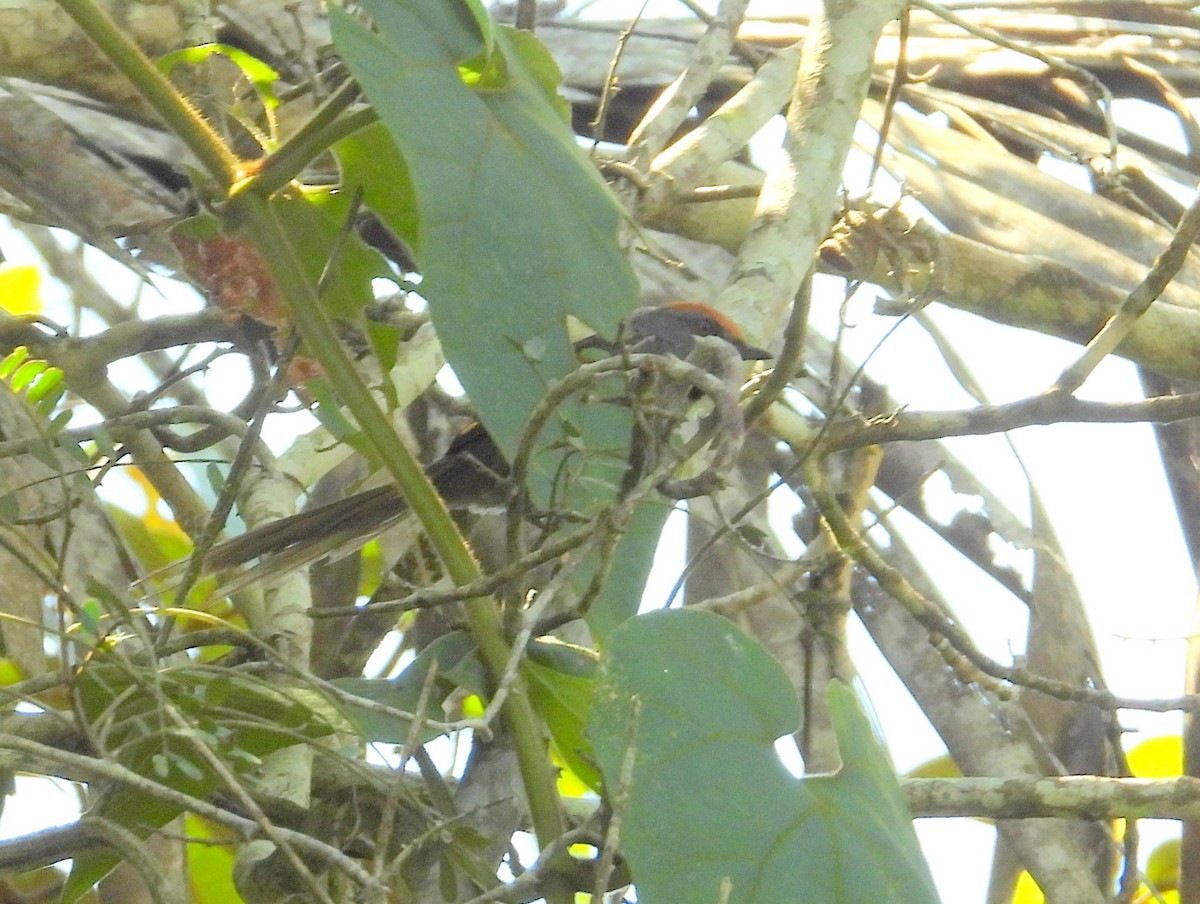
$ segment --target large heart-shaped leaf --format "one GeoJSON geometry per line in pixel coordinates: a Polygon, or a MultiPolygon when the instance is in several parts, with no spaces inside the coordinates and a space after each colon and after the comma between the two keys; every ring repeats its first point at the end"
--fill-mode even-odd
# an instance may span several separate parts
{"type": "MultiPolygon", "coordinates": [[[[565,319],[571,314],[609,335],[637,301],[636,281],[616,234],[621,208],[576,142],[555,89],[560,77],[554,60],[533,36],[491,24],[475,5],[455,0],[368,0],[362,5],[377,25],[373,33],[336,8],[332,10],[334,41],[369,97],[403,157],[418,208],[417,233],[403,205],[382,205],[376,211],[413,242],[423,281],[421,286],[445,353],[487,427],[510,454],[548,383],[575,367],[565,319]]],[[[620,476],[630,433],[628,412],[610,405],[566,405],[542,436],[529,487],[536,501],[545,506],[556,482],[572,474],[554,505],[579,510],[610,496],[620,476]]],[[[625,537],[613,558],[603,591],[588,615],[597,639],[636,610],[666,510],[659,505],[636,515],[639,537],[625,537]]],[[[574,583],[585,587],[596,562],[586,563],[574,583]]]]}
{"type": "Polygon", "coordinates": [[[418,199],[419,231],[415,249],[433,319],[445,352],[487,426],[505,450],[512,453],[530,411],[544,394],[546,383],[575,366],[565,318],[571,314],[610,334],[637,300],[636,282],[616,234],[621,209],[578,145],[552,92],[558,69],[536,38],[479,20],[478,10],[458,0],[367,0],[362,5],[377,26],[372,32],[336,8],[331,9],[334,41],[402,153],[418,199]]]}
{"type": "Polygon", "coordinates": [[[786,771],[772,746],[775,740],[794,731],[800,722],[797,696],[782,669],[760,646],[723,618],[698,611],[662,611],[631,618],[611,634],[592,708],[589,732],[610,794],[619,785],[628,747],[635,750],[620,838],[643,904],[751,904],[855,902],[935,902],[937,897],[890,763],[849,688],[835,683],[829,689],[830,704],[844,765],[839,774],[798,780],[786,771]]]}

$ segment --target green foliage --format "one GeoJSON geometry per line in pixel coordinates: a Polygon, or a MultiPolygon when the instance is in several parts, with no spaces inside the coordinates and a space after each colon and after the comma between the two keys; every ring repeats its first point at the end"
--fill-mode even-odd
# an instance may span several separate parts
{"type": "MultiPolygon", "coordinates": [[[[588,786],[599,790],[600,780],[584,733],[595,680],[596,657],[591,651],[553,641],[539,640],[531,642],[528,659],[523,666],[532,702],[549,729],[555,748],[564,762],[588,786]]],[[[451,631],[432,642],[394,679],[342,678],[331,682],[341,690],[405,713],[415,713],[427,685],[426,717],[441,713],[441,705],[451,694],[462,691],[482,695],[486,693],[486,676],[475,645],[466,631],[451,631]]],[[[410,740],[412,720],[366,707],[344,706],[343,713],[369,741],[404,745],[410,740]]],[[[422,744],[443,733],[426,727],[417,736],[422,744]]]]}
{"type": "Polygon", "coordinates": [[[185,828],[188,838],[197,840],[187,845],[187,873],[194,904],[239,904],[242,900],[235,887],[232,876],[236,834],[195,815],[189,814],[185,818],[185,828]]]}
{"type": "Polygon", "coordinates": [[[63,371],[40,359],[30,358],[27,347],[21,346],[14,349],[0,361],[0,381],[6,381],[15,394],[23,395],[30,404],[30,410],[47,435],[63,430],[70,419],[70,411],[57,411],[58,405],[67,388],[63,380],[63,371]]]}
{"type": "Polygon", "coordinates": [[[838,774],[797,780],[787,772],[772,747],[775,740],[798,729],[800,716],[796,693],[778,663],[726,619],[696,611],[661,611],[632,618],[614,632],[602,664],[589,730],[609,793],[629,792],[620,835],[642,902],[682,904],[774,904],[778,902],[932,902],[938,900],[889,761],[849,688],[831,685],[830,705],[844,765],[838,774]],[[623,773],[628,750],[634,751],[632,773],[623,773]]]}
{"type": "MultiPolygon", "coordinates": [[[[473,8],[454,2],[372,2],[363,4],[378,28],[372,33],[339,9],[332,9],[334,41],[402,152],[415,189],[420,226],[414,246],[424,280],[421,286],[447,356],[493,435],[510,454],[547,382],[568,372],[575,365],[565,319],[571,314],[608,333],[636,302],[636,289],[629,263],[616,238],[620,207],[577,145],[551,89],[553,61],[537,42],[492,25],[473,8]]],[[[408,224],[392,223],[401,232],[408,224]]]]}
{"type": "Polygon", "coordinates": [[[414,188],[403,158],[385,127],[378,122],[357,131],[333,146],[340,167],[342,192],[350,196],[360,192],[363,203],[386,221],[392,231],[411,246],[417,243],[419,222],[417,201],[414,188]]]}
{"type": "MultiPolygon", "coordinates": [[[[486,690],[486,677],[474,643],[466,631],[452,631],[436,639],[395,679],[373,679],[351,678],[335,679],[334,685],[352,694],[406,713],[415,713],[423,691],[428,683],[433,682],[428,698],[426,717],[441,713],[441,703],[459,688],[479,695],[486,690]]],[[[410,739],[412,721],[363,707],[346,706],[345,714],[368,741],[402,744],[410,739]]],[[[430,729],[424,729],[418,739],[423,743],[443,733],[430,729]]]]}
{"type": "MultiPolygon", "coordinates": [[[[83,670],[77,682],[78,703],[95,739],[116,762],[147,779],[193,797],[207,799],[222,783],[209,757],[217,757],[231,773],[245,774],[257,767],[263,757],[278,750],[332,733],[332,728],[306,706],[267,683],[222,670],[191,667],[142,672],[122,663],[94,661],[83,670]]],[[[183,807],[139,787],[115,785],[100,796],[91,811],[120,825],[143,838],[184,812],[183,807]]],[[[62,899],[72,903],[116,866],[121,857],[108,848],[85,851],[76,857],[62,899]]]]}
{"type": "MultiPolygon", "coordinates": [[[[19,399],[25,403],[31,429],[36,432],[37,440],[29,447],[29,454],[53,473],[61,472],[64,464],[59,453],[64,452],[86,463],[86,457],[76,443],[63,443],[55,437],[68,425],[72,411],[58,407],[67,388],[61,369],[50,365],[45,361],[30,357],[27,347],[21,346],[16,348],[0,361],[0,384],[4,384],[19,399]]],[[[23,486],[4,487],[5,492],[0,493],[0,519],[13,521],[22,515],[19,493],[23,486]]]]}
{"type": "MultiPolygon", "coordinates": [[[[374,31],[333,7],[334,40],[381,120],[333,143],[342,178],[337,190],[286,187],[249,205],[217,204],[177,229],[193,278],[226,308],[239,311],[246,294],[279,339],[295,321],[277,264],[253,230],[264,222],[279,221],[284,250],[295,250],[299,288],[316,287],[324,313],[359,326],[376,278],[396,279],[392,269],[352,229],[360,200],[414,248],[438,337],[485,424],[510,456],[548,386],[575,367],[567,320],[573,316],[608,334],[637,301],[636,284],[618,236],[621,209],[568,128],[556,64],[534,35],[494,26],[480,0],[364,0],[374,31]]],[[[669,506],[658,501],[631,514],[606,562],[587,561],[574,576],[580,590],[601,578],[586,618],[607,655],[533,640],[512,700],[530,700],[542,724],[531,719],[534,760],[544,751],[543,724],[559,757],[581,780],[622,810],[621,848],[645,902],[932,901],[936,899],[890,766],[848,689],[834,686],[829,695],[846,768],[835,776],[796,780],[785,772],[771,745],[799,724],[795,692],[775,661],[727,622],[709,614],[669,612],[633,618],[669,506]]],[[[305,705],[268,684],[220,669],[134,667],[101,648],[76,676],[77,708],[100,755],[147,780],[94,787],[94,812],[144,838],[187,810],[164,791],[210,800],[232,773],[250,789],[263,756],[331,734],[334,729],[305,705]]],[[[538,504],[561,491],[560,508],[577,510],[609,498],[628,457],[630,413],[618,406],[566,403],[540,437],[532,489],[538,504]]],[[[397,679],[339,679],[339,688],[395,710],[436,714],[451,694],[489,690],[476,639],[459,630],[436,639],[397,679]]],[[[448,901],[492,885],[496,876],[473,853],[487,841],[447,806],[435,828],[421,820],[421,835],[391,838],[413,868],[439,843],[441,891],[448,901]]],[[[62,375],[20,353],[0,363],[1,377],[54,429],[62,375]]],[[[365,739],[396,744],[413,741],[412,719],[350,705],[343,710],[365,739]]],[[[270,115],[275,74],[238,51],[214,45],[173,54],[162,67],[226,55],[253,81],[270,115]]],[[[96,590],[79,608],[76,641],[111,642],[107,616],[128,614],[125,600],[96,590]]],[[[343,416],[344,385],[318,379],[308,387],[336,438],[362,447],[356,426],[343,416]]],[[[227,851],[205,860],[191,852],[197,900],[233,899],[227,851]]],[[[103,848],[76,855],[63,900],[74,902],[118,863],[119,855],[103,848]]],[[[381,328],[367,330],[380,366],[387,371],[397,362],[397,335],[381,328]]],[[[219,491],[226,476],[213,464],[210,483],[219,491]]],[[[189,833],[208,834],[211,829],[190,816],[189,833]]],[[[423,744],[441,733],[426,726],[415,737],[423,744]]]]}
{"type": "Polygon", "coordinates": [[[165,55],[158,60],[157,65],[160,71],[169,75],[175,67],[181,64],[197,65],[206,61],[215,56],[224,57],[233,63],[254,86],[259,97],[265,106],[272,109],[279,105],[279,100],[273,91],[280,75],[267,64],[239,48],[219,43],[209,43],[183,48],[165,55]]]}
{"type": "MultiPolygon", "coordinates": [[[[612,630],[637,613],[641,603],[646,583],[663,528],[673,507],[667,500],[651,501],[642,505],[635,511],[616,548],[605,580],[597,597],[586,613],[586,620],[590,630],[597,643],[603,646],[612,630]]],[[[585,573],[576,582],[576,586],[583,585],[582,577],[590,577],[590,573],[585,573]]]]}
{"type": "Polygon", "coordinates": [[[594,791],[601,790],[601,779],[586,731],[595,686],[596,656],[590,651],[562,643],[542,642],[531,646],[529,658],[524,669],[532,702],[549,729],[553,746],[559,757],[577,778],[594,791]]]}
{"type": "MultiPolygon", "coordinates": [[[[477,6],[428,0],[366,3],[379,32],[370,32],[338,9],[332,10],[334,39],[404,158],[395,178],[385,179],[379,135],[362,136],[374,153],[346,145],[349,178],[360,180],[366,202],[415,248],[423,279],[421,286],[446,355],[488,429],[510,455],[548,383],[576,366],[565,320],[571,315],[608,334],[636,302],[637,289],[625,252],[618,240],[619,206],[566,125],[566,107],[555,92],[561,76],[551,56],[534,36],[491,24],[477,6]]],[[[613,406],[564,405],[541,438],[530,481],[531,494],[543,505],[555,491],[564,507],[582,511],[595,499],[610,499],[628,446],[629,415],[613,406]]],[[[611,558],[599,594],[587,612],[589,624],[598,640],[636,611],[669,506],[649,505],[637,511],[611,558]]],[[[599,565],[594,559],[581,567],[572,584],[582,594],[599,565]]]]}

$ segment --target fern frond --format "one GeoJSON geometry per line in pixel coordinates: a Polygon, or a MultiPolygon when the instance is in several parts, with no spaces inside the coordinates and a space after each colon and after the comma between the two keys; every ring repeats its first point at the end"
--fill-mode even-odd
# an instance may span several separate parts
{"type": "Polygon", "coordinates": [[[6,382],[15,394],[24,396],[38,420],[44,424],[47,434],[54,434],[64,429],[71,417],[71,411],[59,408],[59,404],[67,388],[62,370],[41,359],[31,358],[27,347],[19,346],[0,361],[0,381],[6,382]]]}

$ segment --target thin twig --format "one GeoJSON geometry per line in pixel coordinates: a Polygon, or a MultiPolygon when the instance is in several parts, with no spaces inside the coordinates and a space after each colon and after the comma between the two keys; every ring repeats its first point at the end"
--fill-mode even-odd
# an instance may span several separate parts
{"type": "Polygon", "coordinates": [[[1200,197],[1197,197],[1182,216],[1168,246],[1157,258],[1141,283],[1129,293],[1121,306],[1090,341],[1079,358],[1064,371],[1047,393],[1052,395],[1060,393],[1073,394],[1102,361],[1123,342],[1139,319],[1158,298],[1181,269],[1200,234],[1200,197]]]}

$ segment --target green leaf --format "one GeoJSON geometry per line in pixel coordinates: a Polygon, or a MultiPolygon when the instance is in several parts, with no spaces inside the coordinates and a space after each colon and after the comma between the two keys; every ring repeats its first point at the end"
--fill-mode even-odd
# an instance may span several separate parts
{"type": "Polygon", "coordinates": [[[93,440],[97,450],[103,457],[112,458],[116,455],[116,445],[111,434],[105,425],[102,423],[97,426],[93,435],[93,440]]]}
{"type": "Polygon", "coordinates": [[[309,382],[307,389],[318,403],[315,413],[320,422],[337,441],[349,443],[360,452],[368,455],[368,461],[372,458],[361,439],[357,426],[344,415],[327,380],[322,377],[309,382]]]}
{"type": "MultiPolygon", "coordinates": [[[[637,301],[636,281],[617,237],[620,207],[575,140],[556,89],[560,76],[553,58],[532,35],[496,28],[494,48],[486,48],[478,9],[453,0],[369,0],[365,5],[379,32],[367,30],[338,8],[331,9],[334,40],[399,148],[415,195],[420,228],[416,233],[408,199],[386,206],[367,192],[366,201],[413,247],[423,278],[421,288],[446,355],[489,431],[510,456],[547,384],[576,366],[565,323],[569,314],[610,335],[637,301]],[[474,70],[472,87],[464,82],[463,63],[474,70]]],[[[630,414],[614,406],[566,404],[540,437],[529,488],[538,505],[582,511],[611,497],[627,458],[630,414]]],[[[588,622],[598,640],[637,609],[667,508],[654,505],[636,514],[635,536],[624,536],[615,554],[601,595],[589,609],[588,622]]],[[[585,563],[571,583],[582,592],[598,563],[585,563]]]]}
{"type": "MultiPolygon", "coordinates": [[[[87,721],[105,741],[106,752],[127,768],[181,792],[205,799],[220,783],[216,774],[194,746],[204,741],[239,773],[267,754],[333,732],[330,725],[302,704],[264,681],[189,667],[144,673],[138,682],[126,666],[94,660],[84,669],[78,680],[78,699],[87,721]],[[164,700],[194,722],[182,730],[158,711],[164,700]]],[[[138,788],[118,787],[103,795],[93,809],[143,838],[175,818],[182,809],[138,788]]],[[[71,904],[103,877],[121,860],[118,854],[104,848],[83,852],[75,859],[62,899],[71,904]]]]}
{"type": "Polygon", "coordinates": [[[215,55],[223,56],[235,64],[254,86],[265,106],[273,109],[278,106],[279,100],[273,89],[280,76],[273,68],[257,58],[233,46],[217,43],[210,43],[185,48],[166,54],[158,60],[157,66],[161,72],[169,75],[174,68],[181,63],[186,63],[196,65],[215,55]]]}
{"type": "Polygon", "coordinates": [[[209,462],[205,468],[205,473],[210,489],[219,496],[226,482],[225,474],[216,462],[209,462]]]}
{"type": "Polygon", "coordinates": [[[303,263],[314,286],[321,280],[321,302],[331,316],[356,321],[364,306],[374,301],[372,282],[375,278],[394,279],[393,273],[380,254],[367,246],[353,230],[345,235],[346,223],[351,214],[352,196],[349,192],[326,189],[306,189],[302,195],[273,199],[272,203],[277,205],[277,219],[282,223],[299,258],[303,263]],[[330,249],[336,249],[336,260],[329,261],[330,249]]]}
{"type": "Polygon", "coordinates": [[[105,504],[105,511],[116,527],[121,537],[140,563],[149,571],[157,570],[188,555],[192,547],[183,532],[160,529],[152,529],[144,518],[133,514],[115,505],[105,504]]]}
{"type": "MultiPolygon", "coordinates": [[[[635,511],[614,552],[607,577],[598,595],[585,614],[585,620],[597,643],[602,647],[613,630],[638,612],[661,534],[674,503],[660,498],[643,503],[635,511]]],[[[574,586],[581,586],[581,577],[573,581],[574,586]]]]}
{"type": "Polygon", "coordinates": [[[13,391],[19,393],[34,381],[48,366],[46,362],[39,359],[33,359],[24,363],[17,368],[9,381],[13,391]]]}
{"type": "MultiPolygon", "coordinates": [[[[342,690],[407,713],[414,713],[431,670],[436,667],[435,686],[429,698],[429,715],[440,714],[440,705],[455,689],[462,688],[472,693],[484,694],[487,686],[486,677],[474,642],[465,631],[453,631],[440,637],[419,654],[399,676],[393,679],[372,679],[354,678],[336,679],[332,683],[342,690]]],[[[364,708],[344,704],[344,714],[369,741],[395,744],[406,743],[411,732],[411,721],[364,708]]],[[[429,729],[420,733],[421,744],[437,736],[440,732],[429,729]]]]}
{"type": "Polygon", "coordinates": [[[170,768],[168,759],[165,754],[154,754],[151,758],[151,767],[156,778],[161,779],[166,779],[170,773],[170,768]]]}
{"type": "Polygon", "coordinates": [[[103,628],[102,616],[103,612],[99,603],[94,599],[86,599],[77,607],[78,626],[86,636],[88,642],[95,643],[101,636],[103,628]]]}
{"type": "Polygon", "coordinates": [[[235,887],[232,876],[234,853],[238,839],[233,831],[190,813],[185,818],[185,835],[192,840],[187,846],[187,864],[190,888],[194,904],[241,904],[242,900],[235,887]]]}
{"type": "Polygon", "coordinates": [[[622,823],[622,842],[643,904],[711,904],[719,899],[734,904],[827,904],[831,902],[937,902],[937,897],[890,763],[850,690],[836,682],[829,687],[830,708],[844,763],[839,774],[797,780],[786,771],[772,746],[775,740],[796,730],[800,714],[796,694],[782,668],[757,644],[720,616],[693,611],[660,611],[630,619],[613,632],[601,668],[589,731],[610,795],[618,786],[628,745],[635,747],[629,802],[622,823]],[[640,715],[631,729],[633,700],[640,701],[640,715]]]}
{"type": "Polygon", "coordinates": [[[26,394],[28,399],[32,402],[38,402],[45,398],[51,391],[59,387],[63,379],[63,372],[58,367],[48,367],[31,386],[26,394]]]}
{"type": "Polygon", "coordinates": [[[439,892],[443,901],[456,901],[459,897],[456,871],[453,860],[449,856],[443,855],[440,859],[438,875],[439,892]]]}
{"type": "Polygon", "coordinates": [[[547,47],[532,32],[510,29],[507,33],[528,72],[542,92],[544,96],[565,123],[571,123],[571,107],[557,90],[562,81],[561,69],[547,47]]]}
{"type": "Polygon", "coordinates": [[[528,683],[530,699],[549,730],[553,744],[563,762],[592,790],[600,790],[601,779],[590,744],[586,737],[586,728],[595,685],[596,657],[590,651],[560,643],[539,641],[532,644],[523,671],[528,683]]]}
{"type": "Polygon", "coordinates": [[[411,246],[417,243],[419,223],[415,190],[403,156],[384,126],[377,122],[356,132],[332,146],[340,166],[342,191],[352,197],[358,191],[365,205],[378,214],[399,237],[411,246]]]}
{"type": "Polygon", "coordinates": [[[18,346],[11,351],[0,363],[0,380],[8,380],[12,374],[29,356],[28,348],[24,346],[18,346]]]}
{"type": "MultiPolygon", "coordinates": [[[[341,193],[349,197],[358,196],[402,242],[411,247],[416,241],[418,230],[417,207],[413,186],[404,159],[384,127],[376,122],[337,143],[333,148],[341,168],[341,193]]],[[[363,325],[382,372],[389,373],[396,363],[400,337],[396,328],[368,319],[363,325]]],[[[389,406],[396,407],[398,403],[393,381],[384,379],[383,387],[389,406]]]]}
{"type": "Polygon", "coordinates": [[[483,53],[486,58],[492,56],[495,40],[495,27],[484,3],[480,0],[463,0],[463,5],[473,19],[479,35],[483,42],[483,53]]]}
{"type": "MultiPolygon", "coordinates": [[[[568,372],[575,365],[565,321],[569,313],[610,334],[636,301],[636,281],[616,237],[620,208],[546,95],[546,60],[530,51],[528,38],[514,38],[509,29],[495,28],[495,46],[489,53],[478,9],[454,0],[370,0],[363,4],[379,31],[369,31],[339,9],[331,9],[334,40],[403,154],[416,189],[421,231],[414,246],[424,279],[422,288],[447,357],[500,446],[511,454],[530,411],[542,395],[547,381],[568,372]],[[487,70],[494,75],[478,91],[464,83],[459,66],[466,61],[492,58],[487,70]],[[535,363],[520,352],[534,337],[543,341],[547,353],[535,363]]],[[[552,461],[542,472],[555,473],[552,461]]]]}
{"type": "Polygon", "coordinates": [[[40,442],[29,448],[29,454],[36,460],[50,470],[55,472],[62,473],[62,469],[63,463],[57,456],[54,448],[50,442],[40,442]]]}
{"type": "MultiPolygon", "coordinates": [[[[74,414],[71,410],[61,410],[54,414],[50,419],[47,426],[47,433],[54,434],[60,432],[65,429],[74,414]]],[[[65,447],[66,451],[82,463],[88,463],[87,458],[78,444],[72,443],[65,447]]]]}

